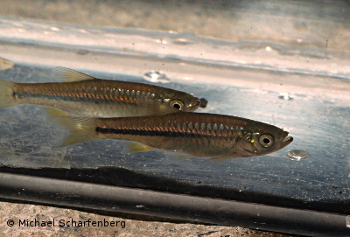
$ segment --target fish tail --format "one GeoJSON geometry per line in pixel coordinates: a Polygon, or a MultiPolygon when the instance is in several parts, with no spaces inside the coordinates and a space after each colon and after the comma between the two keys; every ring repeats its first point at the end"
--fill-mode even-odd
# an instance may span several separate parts
{"type": "Polygon", "coordinates": [[[0,109],[3,108],[14,106],[16,103],[16,102],[13,95],[14,95],[14,87],[15,83],[13,82],[2,80],[0,78],[0,109]]]}
{"type": "Polygon", "coordinates": [[[76,117],[72,117],[71,114],[62,111],[55,108],[50,107],[46,107],[45,109],[48,115],[48,119],[53,122],[64,127],[70,131],[71,133],[65,140],[55,147],[57,148],[90,141],[97,140],[97,135],[94,128],[95,126],[95,118],[76,117]]]}

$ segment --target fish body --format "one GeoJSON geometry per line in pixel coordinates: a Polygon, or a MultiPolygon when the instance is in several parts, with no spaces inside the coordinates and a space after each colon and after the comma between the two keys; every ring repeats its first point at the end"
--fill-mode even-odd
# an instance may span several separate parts
{"type": "Polygon", "coordinates": [[[62,146],[94,140],[114,139],[138,142],[150,147],[173,152],[178,152],[197,157],[230,158],[256,156],[267,154],[279,150],[291,143],[293,138],[289,136],[287,132],[275,126],[239,117],[211,114],[182,112],[158,116],[135,117],[123,118],[86,118],[70,117],[51,111],[49,113],[52,120],[68,128],[72,131],[72,135],[63,142],[62,146]]]}
{"type": "Polygon", "coordinates": [[[4,107],[13,106],[19,104],[30,104],[51,106],[79,116],[96,117],[121,117],[136,116],[159,115],[176,112],[180,110],[194,112],[197,108],[206,106],[206,99],[199,99],[189,94],[179,91],[157,86],[139,83],[97,79],[88,75],[68,69],[59,68],[56,72],[59,72],[62,78],[68,82],[58,83],[34,83],[32,84],[18,83],[0,80],[0,107],[4,107]]]}

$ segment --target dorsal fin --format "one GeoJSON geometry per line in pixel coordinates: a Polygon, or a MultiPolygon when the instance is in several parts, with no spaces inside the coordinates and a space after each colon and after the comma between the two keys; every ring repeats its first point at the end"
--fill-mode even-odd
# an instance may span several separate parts
{"type": "Polygon", "coordinates": [[[74,82],[88,80],[93,80],[97,79],[91,76],[74,70],[62,67],[56,67],[54,70],[54,75],[56,79],[62,82],[74,82]]]}

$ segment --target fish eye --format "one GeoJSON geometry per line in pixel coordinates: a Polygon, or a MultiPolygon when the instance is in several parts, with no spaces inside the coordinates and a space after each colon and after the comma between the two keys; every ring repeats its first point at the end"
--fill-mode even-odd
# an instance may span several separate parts
{"type": "Polygon", "coordinates": [[[179,110],[182,110],[183,106],[184,108],[184,104],[181,100],[177,99],[175,99],[170,102],[170,106],[171,106],[179,110]]]}
{"type": "Polygon", "coordinates": [[[274,144],[274,140],[273,136],[272,136],[269,134],[262,134],[259,138],[259,142],[263,147],[268,148],[270,147],[274,144]]]}

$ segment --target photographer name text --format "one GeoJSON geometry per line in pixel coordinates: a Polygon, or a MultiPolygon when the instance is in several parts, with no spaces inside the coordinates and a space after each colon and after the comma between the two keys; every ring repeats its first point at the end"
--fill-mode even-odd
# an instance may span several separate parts
{"type": "Polygon", "coordinates": [[[7,220],[7,225],[10,227],[18,226],[19,227],[55,227],[57,226],[62,228],[67,227],[65,228],[76,227],[90,227],[94,228],[103,227],[114,227],[125,228],[126,224],[125,221],[112,221],[104,219],[102,220],[94,220],[90,219],[86,220],[76,220],[72,218],[64,219],[57,219],[41,220],[34,218],[36,219],[20,219],[16,220],[10,219],[7,220]]]}

